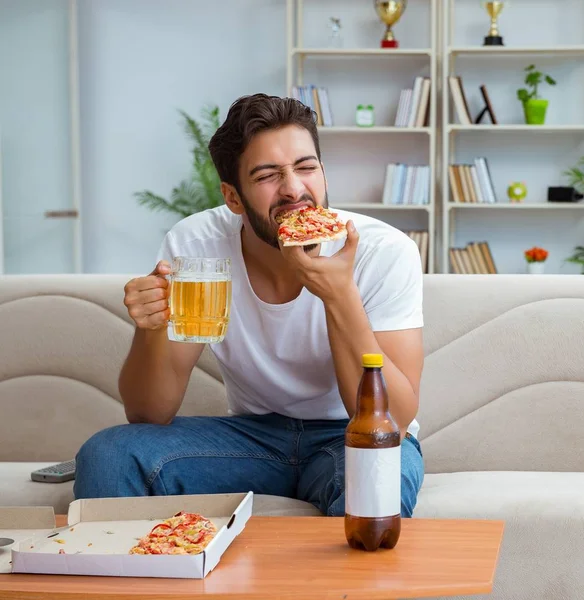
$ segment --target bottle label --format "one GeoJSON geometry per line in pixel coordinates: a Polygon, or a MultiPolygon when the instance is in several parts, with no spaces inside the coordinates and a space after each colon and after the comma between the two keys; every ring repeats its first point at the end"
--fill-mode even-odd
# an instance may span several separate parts
{"type": "Polygon", "coordinates": [[[347,514],[354,516],[375,518],[392,516],[401,514],[401,445],[392,448],[378,449],[369,449],[345,447],[345,510],[347,514]]]}

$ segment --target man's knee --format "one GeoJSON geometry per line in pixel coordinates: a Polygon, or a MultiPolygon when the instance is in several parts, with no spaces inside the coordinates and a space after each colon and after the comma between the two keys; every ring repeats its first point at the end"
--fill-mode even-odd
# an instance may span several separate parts
{"type": "Polygon", "coordinates": [[[424,463],[419,444],[419,442],[413,438],[406,438],[402,443],[401,478],[401,513],[402,517],[411,518],[417,503],[418,496],[424,477],[424,463]]]}
{"type": "Polygon", "coordinates": [[[404,518],[411,518],[417,502],[417,491],[413,485],[411,480],[406,476],[402,475],[401,484],[401,516],[404,518]]]}
{"type": "Polygon", "coordinates": [[[74,485],[74,492],[75,498],[103,497],[115,497],[124,495],[143,495],[147,490],[136,489],[130,494],[127,484],[130,473],[136,473],[136,465],[134,453],[132,447],[136,438],[136,425],[120,425],[105,429],[96,433],[82,445],[76,456],[76,473],[74,485]]]}

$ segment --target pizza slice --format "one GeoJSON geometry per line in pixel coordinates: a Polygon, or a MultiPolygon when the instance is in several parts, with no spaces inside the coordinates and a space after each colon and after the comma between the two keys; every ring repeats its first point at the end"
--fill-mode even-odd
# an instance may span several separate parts
{"type": "Polygon", "coordinates": [[[301,246],[313,244],[318,244],[344,238],[348,235],[345,224],[338,218],[338,214],[321,206],[315,207],[308,206],[295,210],[285,212],[277,216],[276,220],[279,224],[278,237],[284,246],[301,246]]]}
{"type": "Polygon", "coordinates": [[[189,513],[182,511],[158,524],[146,535],[139,540],[138,544],[130,549],[130,554],[197,554],[201,553],[217,533],[216,527],[210,520],[197,513],[189,513]]]}

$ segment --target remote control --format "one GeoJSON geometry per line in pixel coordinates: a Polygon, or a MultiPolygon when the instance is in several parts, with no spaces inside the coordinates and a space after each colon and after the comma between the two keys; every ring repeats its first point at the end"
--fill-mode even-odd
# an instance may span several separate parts
{"type": "Polygon", "coordinates": [[[31,473],[31,481],[53,483],[59,483],[71,480],[75,478],[75,459],[67,461],[36,470],[31,473]]]}

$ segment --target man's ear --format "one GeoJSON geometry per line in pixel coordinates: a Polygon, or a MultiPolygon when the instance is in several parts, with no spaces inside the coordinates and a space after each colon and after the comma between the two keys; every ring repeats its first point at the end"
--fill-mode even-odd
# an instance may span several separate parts
{"type": "Polygon", "coordinates": [[[244,214],[245,210],[240,198],[239,194],[233,185],[223,182],[221,184],[221,190],[226,204],[231,211],[235,214],[239,215],[244,214]]]}

